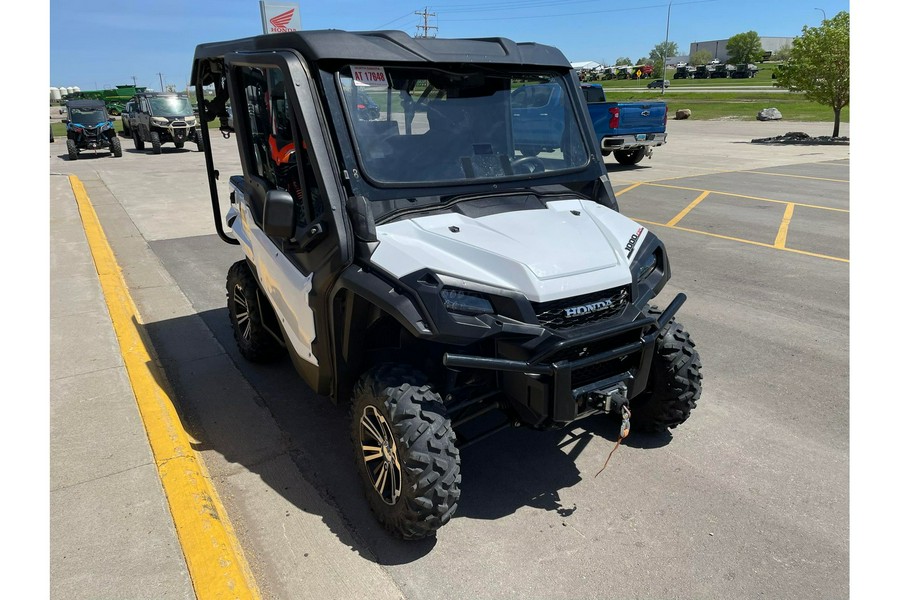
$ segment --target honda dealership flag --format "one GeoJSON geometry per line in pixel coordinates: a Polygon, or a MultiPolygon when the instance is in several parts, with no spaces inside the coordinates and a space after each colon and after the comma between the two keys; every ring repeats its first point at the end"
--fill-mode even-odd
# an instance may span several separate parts
{"type": "Polygon", "coordinates": [[[266,2],[265,0],[260,0],[260,10],[262,18],[263,32],[267,34],[272,33],[278,33],[298,31],[301,29],[299,4],[275,3],[266,2]]]}

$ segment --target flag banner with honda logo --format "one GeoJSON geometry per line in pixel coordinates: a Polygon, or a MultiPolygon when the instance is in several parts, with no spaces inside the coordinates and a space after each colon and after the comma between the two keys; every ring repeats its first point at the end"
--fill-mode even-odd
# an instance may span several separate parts
{"type": "Polygon", "coordinates": [[[301,30],[299,4],[281,3],[271,3],[264,0],[260,0],[260,9],[262,20],[263,32],[267,34],[276,33],[292,32],[301,30]]]}

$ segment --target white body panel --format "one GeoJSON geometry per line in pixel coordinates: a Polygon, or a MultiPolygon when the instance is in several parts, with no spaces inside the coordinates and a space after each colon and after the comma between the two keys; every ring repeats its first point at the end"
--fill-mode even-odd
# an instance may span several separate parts
{"type": "Polygon", "coordinates": [[[283,255],[281,251],[255,223],[243,194],[234,187],[236,210],[231,208],[226,218],[227,223],[236,212],[236,217],[231,227],[247,258],[255,265],[260,284],[276,313],[288,342],[300,358],[313,364],[319,364],[312,352],[311,345],[315,338],[315,326],[313,314],[309,304],[312,275],[305,275],[283,255]]]}
{"type": "Polygon", "coordinates": [[[427,267],[436,272],[496,287],[520,291],[532,302],[546,302],[629,284],[632,280],[626,248],[632,235],[640,234],[633,247],[638,249],[646,237],[646,231],[635,222],[614,211],[589,201],[573,199],[549,202],[546,209],[514,211],[473,218],[454,213],[422,216],[393,222],[376,228],[379,244],[372,257],[374,263],[398,278],[427,267]]]}

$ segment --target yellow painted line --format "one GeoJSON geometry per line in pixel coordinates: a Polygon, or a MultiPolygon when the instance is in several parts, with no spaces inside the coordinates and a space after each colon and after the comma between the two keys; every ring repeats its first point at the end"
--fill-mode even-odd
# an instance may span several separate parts
{"type": "Polygon", "coordinates": [[[784,249],[786,242],[788,230],[794,211],[794,204],[790,203],[786,205],[783,217],[776,239],[774,246],[780,249],[784,249]]]}
{"type": "MultiPolygon", "coordinates": [[[[668,228],[676,230],[703,235],[736,242],[748,244],[771,249],[783,251],[845,263],[850,263],[849,259],[814,253],[796,249],[788,248],[779,248],[774,245],[740,238],[732,237],[714,233],[676,226],[668,228]]],[[[639,222],[647,225],[663,227],[669,227],[666,224],[639,219],[633,219],[639,222]]]]}
{"type": "Polygon", "coordinates": [[[827,178],[808,176],[789,174],[760,171],[746,171],[746,173],[774,176],[786,177],[804,179],[833,182],[850,183],[851,180],[827,178]]]}
{"type": "Polygon", "coordinates": [[[260,594],[233,528],[217,495],[201,457],[193,451],[190,438],[182,426],[179,416],[167,391],[165,375],[157,365],[151,343],[143,338],[140,318],[109,244],[82,182],[73,174],[68,177],[78,205],[86,235],[141,416],[154,457],[160,480],[164,489],[195,592],[197,600],[259,600],[260,594]]]}
{"type": "Polygon", "coordinates": [[[621,195],[630,191],[641,185],[642,185],[643,182],[638,182],[631,185],[620,191],[615,192],[616,196],[621,195]]]}
{"type": "MultiPolygon", "coordinates": [[[[793,204],[797,206],[834,212],[849,213],[849,210],[810,204],[799,203],[790,201],[759,197],[712,190],[709,193],[726,196],[782,204],[793,204]]],[[[654,183],[643,183],[650,186],[701,192],[708,191],[703,189],[654,183]]]]}
{"type": "Polygon", "coordinates": [[[667,225],[669,227],[673,227],[710,194],[710,191],[704,191],[675,217],[668,222],[667,225]]]}

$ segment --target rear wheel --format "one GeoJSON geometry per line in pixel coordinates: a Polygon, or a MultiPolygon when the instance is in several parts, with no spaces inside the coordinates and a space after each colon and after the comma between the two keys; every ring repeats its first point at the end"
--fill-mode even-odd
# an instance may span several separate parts
{"type": "Polygon", "coordinates": [[[122,153],[121,140],[117,137],[112,137],[110,140],[110,149],[112,156],[117,157],[121,157],[122,153]]]}
{"type": "Polygon", "coordinates": [[[66,143],[68,155],[68,160],[78,160],[78,150],[76,145],[74,141],[70,139],[67,139],[66,143]]]}
{"type": "Polygon", "coordinates": [[[227,275],[226,285],[228,310],[235,340],[242,355],[251,362],[265,363],[275,361],[285,353],[285,349],[263,326],[261,301],[261,291],[245,259],[232,264],[227,275]]]}
{"type": "MultiPolygon", "coordinates": [[[[687,420],[701,394],[702,388],[701,362],[693,340],[681,324],[672,319],[664,326],[657,339],[647,389],[631,401],[632,421],[636,429],[652,432],[658,432],[675,427],[687,420]]],[[[661,315],[661,311],[652,306],[648,315],[657,318],[661,315]]]]}
{"type": "Polygon", "coordinates": [[[439,395],[428,386],[422,373],[408,366],[393,364],[376,367],[365,374],[354,388],[351,409],[351,438],[366,497],[377,518],[391,534],[407,540],[421,539],[432,535],[451,518],[457,509],[460,493],[460,462],[455,436],[439,395]]]}
{"type": "Polygon", "coordinates": [[[160,138],[159,133],[155,131],[151,131],[149,135],[149,141],[152,147],[152,154],[161,154],[161,142],[160,138]]]}
{"type": "Polygon", "coordinates": [[[613,152],[614,157],[620,164],[627,165],[634,165],[640,162],[646,154],[646,147],[639,147],[629,150],[617,150],[613,152]]]}

